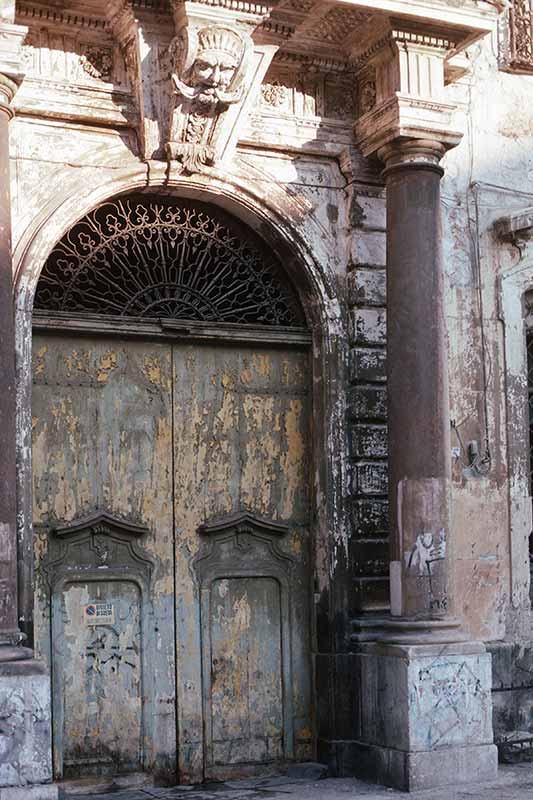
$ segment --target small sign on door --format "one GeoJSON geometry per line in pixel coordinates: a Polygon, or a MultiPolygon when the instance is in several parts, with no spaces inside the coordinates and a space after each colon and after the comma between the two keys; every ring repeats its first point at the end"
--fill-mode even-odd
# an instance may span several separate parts
{"type": "Polygon", "coordinates": [[[114,624],[115,620],[114,607],[113,603],[89,603],[83,607],[84,618],[87,625],[107,625],[114,624]]]}

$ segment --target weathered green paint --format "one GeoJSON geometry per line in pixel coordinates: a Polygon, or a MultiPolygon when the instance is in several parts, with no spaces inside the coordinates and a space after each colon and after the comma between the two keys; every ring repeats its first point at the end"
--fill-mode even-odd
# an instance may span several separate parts
{"type": "Polygon", "coordinates": [[[211,727],[212,765],[229,765],[237,763],[279,761],[283,756],[283,721],[281,615],[280,586],[273,578],[224,578],[216,580],[212,585],[210,615],[210,715],[205,724],[211,727]]]}
{"type": "MultiPolygon", "coordinates": [[[[57,583],[58,566],[49,563],[60,556],[65,546],[50,534],[50,529],[101,509],[134,523],[143,523],[150,529],[139,544],[154,566],[150,582],[141,592],[144,619],[143,638],[145,644],[142,693],[144,714],[142,743],[143,765],[161,781],[176,780],[176,749],[174,623],[172,477],[170,465],[172,425],[170,352],[167,344],[115,341],[83,337],[36,336],[34,340],[33,439],[34,515],[36,530],[36,647],[49,663],[66,657],[64,652],[51,656],[49,622],[51,596],[59,603],[62,589],[57,583]]],[[[89,570],[120,581],[122,568],[135,560],[120,549],[103,564],[99,564],[89,543],[77,553],[65,554],[64,561],[81,565],[76,579],[83,583],[89,570]]],[[[63,776],[63,754],[67,745],[63,729],[56,723],[63,713],[58,682],[59,672],[53,670],[54,716],[54,756],[56,777],[63,776]]],[[[129,724],[117,706],[115,716],[99,729],[107,742],[117,726],[129,724]]]]}
{"type": "Polygon", "coordinates": [[[85,773],[146,768],[165,782],[179,777],[183,782],[262,771],[286,759],[311,757],[313,744],[310,663],[309,557],[310,373],[308,353],[262,345],[169,343],[70,336],[35,336],[34,359],[33,440],[37,591],[36,645],[48,661],[63,663],[55,683],[56,702],[56,774],[65,774],[73,753],[87,765],[85,773]],[[87,582],[82,569],[59,584],[55,579],[61,547],[49,530],[99,510],[148,528],[137,544],[152,568],[148,582],[123,581],[125,550],[116,548],[110,561],[100,564],[109,580],[87,582]],[[221,560],[206,571],[197,567],[206,550],[200,527],[214,519],[245,511],[261,519],[285,523],[284,534],[264,532],[252,537],[239,569],[221,560]],[[87,679],[92,638],[80,622],[76,603],[93,601],[97,590],[120,608],[120,624],[104,635],[102,651],[115,648],[102,673],[87,679]],[[115,673],[111,669],[116,652],[124,659],[128,641],[139,645],[138,656],[115,673]],[[107,697],[107,686],[113,687],[113,714],[95,698],[107,697]],[[71,683],[80,703],[71,704],[62,690],[71,683]],[[54,653],[50,651],[49,626],[51,597],[54,653]],[[128,726],[128,735],[122,746],[116,732],[128,726]],[[202,600],[204,590],[209,592],[209,606],[202,600]],[[72,685],[71,670],[81,674],[72,685]],[[218,611],[211,598],[219,596],[218,611]]]}
{"type": "Polygon", "coordinates": [[[89,583],[77,582],[66,586],[60,597],[60,605],[53,616],[54,648],[54,669],[57,684],[61,684],[61,697],[57,707],[62,713],[60,734],[63,742],[63,773],[66,777],[93,774],[130,772],[142,769],[142,682],[141,651],[143,646],[140,615],[141,601],[139,589],[134,583],[123,581],[101,581],[89,583]],[[93,602],[106,603],[112,605],[114,621],[111,625],[90,625],[83,612],[85,605],[93,602]]]}

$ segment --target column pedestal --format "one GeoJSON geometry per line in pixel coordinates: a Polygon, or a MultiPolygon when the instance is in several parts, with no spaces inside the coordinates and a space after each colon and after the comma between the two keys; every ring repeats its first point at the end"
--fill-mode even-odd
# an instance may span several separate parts
{"type": "Polygon", "coordinates": [[[41,662],[31,659],[0,663],[0,714],[2,718],[0,733],[0,800],[48,800],[55,800],[58,795],[58,787],[48,784],[52,777],[51,752],[51,723],[50,678],[41,662]]]}
{"type": "Polygon", "coordinates": [[[398,645],[379,643],[364,646],[360,654],[360,695],[364,700],[361,711],[361,741],[357,742],[355,755],[358,765],[358,777],[407,791],[413,791],[461,783],[489,781],[496,777],[498,760],[497,747],[492,743],[491,658],[482,644],[466,643],[450,645],[398,645]]]}

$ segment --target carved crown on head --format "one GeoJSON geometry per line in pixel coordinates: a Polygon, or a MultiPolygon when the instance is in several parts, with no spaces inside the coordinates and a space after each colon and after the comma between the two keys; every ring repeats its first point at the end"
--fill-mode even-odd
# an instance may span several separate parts
{"type": "Polygon", "coordinates": [[[202,28],[198,33],[198,52],[213,51],[222,52],[228,55],[237,62],[241,60],[244,49],[244,43],[240,35],[228,28],[214,27],[202,28]]]}

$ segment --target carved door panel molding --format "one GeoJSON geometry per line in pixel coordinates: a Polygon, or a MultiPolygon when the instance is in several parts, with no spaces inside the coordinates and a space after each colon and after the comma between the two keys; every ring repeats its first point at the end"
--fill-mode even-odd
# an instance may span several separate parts
{"type": "Polygon", "coordinates": [[[150,593],[154,563],[143,551],[138,541],[150,531],[147,527],[114,516],[103,510],[49,530],[47,555],[40,566],[50,593],[53,698],[54,756],[56,777],[75,777],[142,770],[145,763],[143,735],[150,731],[154,707],[153,693],[144,678],[147,669],[146,656],[154,646],[150,593]]]}
{"type": "Polygon", "coordinates": [[[292,651],[290,617],[291,575],[296,561],[280,549],[279,539],[288,535],[289,526],[246,513],[237,513],[205,523],[198,529],[204,543],[194,562],[194,569],[200,585],[204,722],[207,776],[213,778],[230,774],[232,767],[257,762],[266,764],[292,760],[294,756],[292,651]]]}

